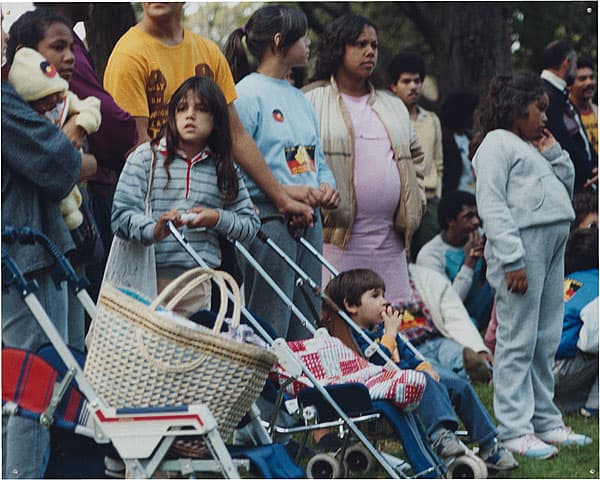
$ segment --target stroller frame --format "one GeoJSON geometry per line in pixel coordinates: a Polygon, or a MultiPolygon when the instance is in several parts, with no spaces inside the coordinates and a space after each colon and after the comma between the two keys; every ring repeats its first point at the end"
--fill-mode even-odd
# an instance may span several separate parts
{"type": "MultiPolygon", "coordinates": [[[[87,426],[74,432],[93,438],[99,444],[111,442],[125,463],[127,478],[150,478],[158,468],[174,468],[186,475],[195,471],[220,471],[227,478],[239,478],[237,466],[248,468],[249,460],[233,460],[218,431],[216,420],[205,405],[183,405],[174,407],[122,408],[117,409],[110,407],[99,397],[34,293],[39,287],[36,280],[28,281],[14,260],[2,251],[2,279],[4,289],[14,285],[67,368],[67,373],[60,384],[55,384],[49,408],[40,415],[40,423],[48,427],[52,424],[52,416],[72,380],[76,382],[80,391],[87,401],[87,408],[90,414],[87,426]],[[203,436],[214,461],[199,460],[173,461],[162,462],[176,436],[203,436]]],[[[73,281],[78,277],[67,259],[43,234],[27,228],[19,230],[8,228],[3,230],[3,240],[10,242],[21,241],[28,244],[40,239],[57,261],[57,267],[70,278],[69,285],[79,289],[76,293],[85,297],[85,281],[73,281]]],[[[2,413],[16,413],[18,406],[8,403],[2,413]]],[[[58,286],[61,279],[59,272],[55,277],[58,286]]],[[[93,304],[90,299],[88,306],[93,304]]]]}
{"type": "MultiPolygon", "coordinates": [[[[247,309],[246,307],[242,307],[243,314],[272,347],[278,358],[292,377],[296,377],[304,373],[324,399],[335,411],[339,415],[340,421],[334,423],[334,426],[346,425],[364,446],[367,450],[392,478],[399,478],[398,471],[404,478],[408,477],[403,473],[407,466],[406,462],[386,454],[385,456],[375,448],[365,435],[356,425],[359,420],[348,416],[323,386],[319,384],[308,368],[301,363],[290,349],[283,338],[273,339],[247,309]]],[[[273,289],[280,298],[304,326],[314,335],[316,330],[312,324],[273,280],[241,243],[236,240],[228,239],[234,246],[249,262],[273,289]]],[[[167,226],[170,232],[180,244],[199,266],[206,267],[206,263],[200,255],[190,246],[188,241],[172,222],[167,222],[167,226]]],[[[416,473],[417,477],[435,473],[441,476],[440,465],[433,461],[428,461],[431,466],[422,471],[416,473]]],[[[290,433],[325,428],[322,424],[314,427],[282,428],[275,429],[279,433],[290,433]]],[[[405,416],[411,427],[418,429],[413,416],[405,416]]],[[[365,421],[379,417],[377,416],[359,419],[365,421]]],[[[258,235],[269,238],[260,230],[258,235]]],[[[422,445],[424,453],[428,450],[422,445]]]]}
{"type": "MultiPolygon", "coordinates": [[[[346,312],[337,306],[305,272],[268,237],[264,241],[289,265],[290,265],[299,276],[299,284],[308,284],[314,294],[318,295],[334,309],[339,317],[351,328],[361,336],[370,346],[364,351],[365,355],[368,359],[377,352],[386,362],[386,366],[393,362],[393,368],[399,368],[382,350],[379,345],[367,336],[362,330],[349,316],[346,312]]],[[[460,477],[464,475],[475,475],[476,477],[487,478],[488,474],[488,469],[484,461],[468,448],[466,453],[447,461],[448,467],[448,478],[460,477]]],[[[334,276],[339,275],[339,271],[316,249],[299,233],[289,228],[289,234],[320,262],[334,276]]],[[[401,331],[398,335],[416,357],[422,361],[427,360],[401,331]]],[[[469,437],[468,432],[464,430],[455,431],[456,436],[469,437]]],[[[269,217],[269,220],[283,220],[281,216],[269,217]]]]}

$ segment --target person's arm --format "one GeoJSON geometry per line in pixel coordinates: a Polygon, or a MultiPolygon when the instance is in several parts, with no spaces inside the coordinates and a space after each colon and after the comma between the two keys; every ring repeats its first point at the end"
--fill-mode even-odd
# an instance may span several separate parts
{"type": "Polygon", "coordinates": [[[1,117],[1,130],[2,164],[33,184],[48,198],[57,201],[68,195],[79,178],[81,167],[81,155],[64,133],[32,109],[6,82],[2,80],[1,117]]]}
{"type": "Polygon", "coordinates": [[[233,154],[236,161],[245,172],[270,199],[281,213],[302,217],[306,223],[312,223],[313,219],[312,208],[308,205],[292,199],[277,181],[265,161],[256,144],[242,125],[234,105],[230,103],[228,107],[230,116],[231,134],[233,145],[233,154]]]}
{"type": "Polygon", "coordinates": [[[567,151],[562,149],[561,146],[552,135],[550,131],[546,129],[543,136],[536,141],[532,142],[544,157],[550,164],[555,175],[565,186],[570,198],[572,198],[574,189],[575,171],[573,164],[567,151]]]}
{"type": "Polygon", "coordinates": [[[437,115],[434,115],[434,141],[433,162],[437,171],[439,180],[439,185],[436,193],[438,197],[441,197],[442,191],[442,181],[444,170],[443,148],[442,141],[442,134],[440,121],[437,115]]]}
{"type": "Polygon", "coordinates": [[[145,201],[151,162],[151,146],[147,144],[135,150],[128,158],[118,181],[114,197],[111,218],[112,232],[119,233],[123,238],[136,240],[146,245],[150,245],[155,241],[154,232],[157,223],[154,219],[147,216],[145,201]]]}
{"type": "Polygon", "coordinates": [[[238,177],[239,189],[238,197],[231,203],[227,204],[224,208],[219,210],[219,219],[215,227],[218,232],[229,238],[235,239],[242,242],[252,240],[260,228],[260,221],[255,211],[243,178],[237,167],[236,172],[238,177]]]}
{"type": "Polygon", "coordinates": [[[148,132],[148,127],[150,111],[146,91],[146,84],[148,80],[148,74],[140,58],[138,58],[129,51],[125,51],[117,45],[109,57],[103,79],[104,87],[119,108],[128,113],[134,121],[137,134],[137,146],[150,140],[148,132]]]}
{"type": "Polygon", "coordinates": [[[411,122],[409,120],[410,136],[410,151],[413,164],[415,169],[416,177],[419,188],[419,192],[422,206],[421,217],[425,214],[427,201],[424,180],[425,163],[424,160],[425,156],[416,132],[411,122]]]}
{"type": "Polygon", "coordinates": [[[507,196],[507,185],[514,159],[510,157],[518,153],[502,143],[503,136],[497,135],[491,138],[489,133],[478,149],[473,160],[473,165],[477,179],[476,200],[479,214],[483,222],[487,239],[494,251],[494,255],[499,258],[506,274],[517,278],[511,278],[511,283],[516,282],[515,287],[520,290],[523,286],[523,279],[525,263],[525,250],[518,227],[510,212],[507,196]]]}
{"type": "Polygon", "coordinates": [[[135,146],[151,141],[150,135],[149,137],[148,132],[148,125],[149,119],[146,117],[135,116],[133,118],[135,122],[137,134],[137,142],[135,146]]]}
{"type": "Polygon", "coordinates": [[[103,121],[97,131],[88,137],[89,147],[90,152],[94,154],[100,166],[118,171],[122,169],[127,152],[137,144],[137,132],[135,120],[126,112],[120,108],[112,97],[102,86],[87,56],[84,44],[76,37],[73,49],[76,60],[76,66],[69,84],[70,90],[82,99],[92,96],[100,100],[100,108],[103,121]]]}

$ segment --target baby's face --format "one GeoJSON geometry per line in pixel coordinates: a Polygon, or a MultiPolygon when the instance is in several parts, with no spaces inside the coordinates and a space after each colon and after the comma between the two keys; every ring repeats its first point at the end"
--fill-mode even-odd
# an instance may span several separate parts
{"type": "Polygon", "coordinates": [[[35,110],[42,115],[45,115],[46,113],[55,109],[58,104],[63,101],[64,97],[64,92],[58,92],[37,100],[29,102],[30,106],[35,110]]]}

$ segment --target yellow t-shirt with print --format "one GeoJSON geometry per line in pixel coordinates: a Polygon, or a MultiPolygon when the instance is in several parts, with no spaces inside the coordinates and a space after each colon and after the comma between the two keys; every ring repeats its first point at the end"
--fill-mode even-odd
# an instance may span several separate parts
{"type": "Polygon", "coordinates": [[[598,150],[598,120],[595,111],[591,110],[585,113],[580,112],[580,116],[582,123],[590,144],[595,150],[597,154],[598,150]]]}
{"type": "Polygon", "coordinates": [[[104,87],[112,96],[118,105],[130,115],[149,118],[148,133],[151,139],[155,139],[166,121],[169,101],[173,93],[185,80],[194,75],[212,78],[220,87],[228,104],[236,98],[235,84],[226,59],[216,44],[185,29],[182,42],[175,46],[167,46],[134,25],[119,40],[109,58],[104,75],[104,87]]]}

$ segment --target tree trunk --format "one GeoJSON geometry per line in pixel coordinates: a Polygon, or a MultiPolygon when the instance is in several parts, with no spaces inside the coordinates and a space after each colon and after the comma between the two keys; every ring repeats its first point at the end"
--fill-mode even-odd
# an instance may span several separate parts
{"type": "Polygon", "coordinates": [[[134,13],[131,3],[127,2],[119,3],[102,3],[98,2],[93,4],[91,19],[85,23],[87,44],[90,53],[94,62],[95,70],[100,80],[102,81],[107,61],[113,48],[117,41],[130,27],[136,23],[136,19],[134,13]]]}
{"type": "Polygon", "coordinates": [[[407,2],[401,7],[429,42],[435,55],[440,93],[444,96],[449,92],[459,90],[467,90],[480,95],[486,91],[490,79],[497,74],[509,71],[511,67],[511,56],[509,38],[509,9],[501,3],[493,2],[459,2],[437,3],[407,2]]]}

